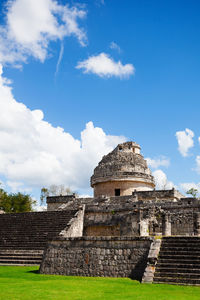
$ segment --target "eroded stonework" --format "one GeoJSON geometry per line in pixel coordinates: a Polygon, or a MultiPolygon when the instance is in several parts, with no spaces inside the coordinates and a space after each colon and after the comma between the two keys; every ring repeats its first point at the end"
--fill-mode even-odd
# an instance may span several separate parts
{"type": "Polygon", "coordinates": [[[140,146],[133,142],[125,142],[127,143],[120,144],[111,152],[107,155],[102,158],[98,165],[94,170],[94,173],[91,178],[91,185],[94,189],[94,197],[105,196],[115,196],[131,195],[134,190],[152,190],[155,186],[154,180],[150,170],[147,165],[146,161],[140,153],[140,146]]]}
{"type": "Polygon", "coordinates": [[[140,152],[140,146],[133,142],[129,142],[119,145],[110,153],[102,158],[91,178],[91,185],[94,189],[94,198],[79,198],[74,195],[69,196],[47,197],[48,210],[78,210],[77,217],[72,220],[69,229],[49,243],[44,256],[40,271],[49,274],[77,275],[86,276],[102,276],[129,277],[141,280],[145,269],[143,282],[152,282],[155,270],[161,242],[156,240],[161,237],[180,236],[200,237],[200,203],[198,199],[184,197],[180,192],[174,189],[168,190],[155,190],[154,179],[146,162],[140,152]]]}

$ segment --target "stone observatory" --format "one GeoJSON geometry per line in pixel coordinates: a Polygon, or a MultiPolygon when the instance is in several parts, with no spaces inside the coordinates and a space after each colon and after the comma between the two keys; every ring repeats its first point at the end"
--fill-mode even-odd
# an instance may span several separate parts
{"type": "Polygon", "coordinates": [[[121,144],[120,144],[111,152],[103,157],[96,168],[94,169],[94,173],[91,178],[91,186],[94,190],[94,197],[109,196],[122,196],[131,195],[135,191],[146,191],[155,189],[155,184],[154,179],[149,168],[145,159],[140,153],[141,149],[139,145],[134,142],[126,142],[121,144]]]}

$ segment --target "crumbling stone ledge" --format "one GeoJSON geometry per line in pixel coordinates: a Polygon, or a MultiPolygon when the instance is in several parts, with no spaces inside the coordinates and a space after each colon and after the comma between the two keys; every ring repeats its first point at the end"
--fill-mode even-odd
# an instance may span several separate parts
{"type": "Polygon", "coordinates": [[[142,280],[142,283],[151,283],[153,282],[155,270],[159,253],[160,251],[161,243],[161,239],[156,239],[151,243],[150,250],[148,256],[147,262],[147,266],[144,273],[142,280]]]}

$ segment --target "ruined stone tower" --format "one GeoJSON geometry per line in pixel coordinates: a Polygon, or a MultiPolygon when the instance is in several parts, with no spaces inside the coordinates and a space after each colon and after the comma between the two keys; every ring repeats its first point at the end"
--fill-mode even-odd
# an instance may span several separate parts
{"type": "Polygon", "coordinates": [[[94,189],[94,197],[105,196],[119,196],[130,195],[136,190],[138,191],[153,190],[155,186],[154,179],[148,166],[146,161],[140,153],[140,146],[134,142],[127,142],[118,145],[112,152],[102,158],[98,165],[94,170],[94,173],[91,178],[91,185],[94,189]]]}

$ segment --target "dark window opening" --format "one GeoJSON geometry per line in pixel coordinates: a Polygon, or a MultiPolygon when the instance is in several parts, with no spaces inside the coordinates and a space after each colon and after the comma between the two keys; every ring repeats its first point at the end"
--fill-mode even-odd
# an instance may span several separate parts
{"type": "Polygon", "coordinates": [[[119,151],[122,151],[122,146],[119,146],[119,151]]]}
{"type": "Polygon", "coordinates": [[[115,196],[120,196],[120,189],[115,189],[115,196]]]}

